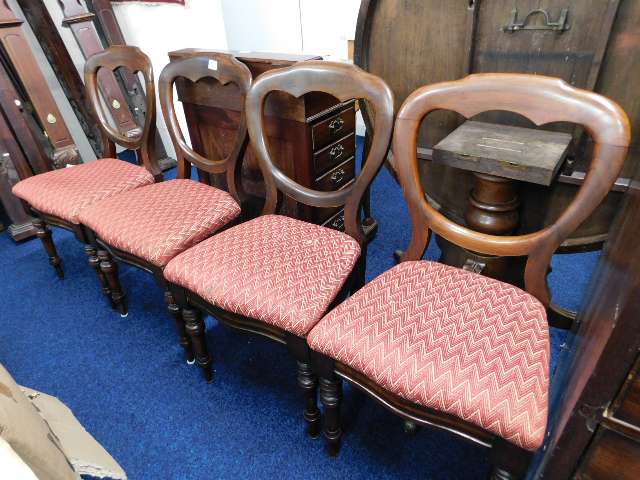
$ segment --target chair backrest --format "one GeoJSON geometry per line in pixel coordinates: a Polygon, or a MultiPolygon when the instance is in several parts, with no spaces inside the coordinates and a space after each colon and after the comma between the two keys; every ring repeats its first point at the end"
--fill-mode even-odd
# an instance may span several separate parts
{"type": "Polygon", "coordinates": [[[416,260],[421,258],[428,243],[430,230],[464,248],[489,255],[508,256],[528,256],[525,271],[525,288],[545,305],[549,306],[550,298],[546,278],[552,255],[564,240],[585,220],[604,198],[617,178],[625,160],[630,140],[630,129],[627,115],[615,102],[595,93],[572,87],[560,79],[526,74],[475,74],[458,81],[444,82],[419,88],[408,97],[397,114],[393,143],[393,149],[398,177],[408,204],[413,226],[412,239],[402,260],[416,260]],[[578,192],[564,211],[554,223],[536,232],[514,236],[498,236],[481,233],[457,224],[440,213],[426,201],[419,173],[416,152],[418,132],[423,118],[433,110],[452,110],[468,118],[483,112],[493,110],[510,111],[525,116],[537,125],[553,122],[569,122],[582,125],[593,139],[593,154],[586,177],[578,192]]]}
{"type": "MultiPolygon", "coordinates": [[[[154,146],[156,131],[155,89],[152,65],[149,57],[136,47],[128,46],[113,46],[93,55],[86,61],[84,71],[86,92],[99,121],[99,124],[104,135],[105,149],[104,157],[115,157],[115,144],[138,151],[139,159],[143,166],[157,178],[161,178],[161,170],[155,157],[154,146]],[[110,124],[109,117],[105,112],[100,97],[98,76],[102,68],[114,73],[120,67],[128,68],[132,73],[142,72],[145,81],[146,109],[145,121],[141,131],[133,136],[125,136],[110,124]]],[[[125,104],[118,108],[128,108],[125,104]]]]}
{"type": "Polygon", "coordinates": [[[246,99],[246,110],[249,135],[264,177],[266,198],[263,214],[274,213],[277,208],[279,191],[306,205],[317,207],[336,207],[344,205],[345,232],[362,243],[365,237],[358,218],[359,205],[366,190],[384,161],[390,142],[393,125],[393,93],[382,79],[350,64],[321,61],[304,61],[289,67],[265,72],[256,79],[246,99]],[[273,91],[283,91],[298,98],[308,92],[325,92],[343,102],[352,99],[362,99],[367,101],[374,111],[374,130],[370,149],[362,170],[353,184],[336,191],[319,191],[301,185],[285,175],[272,161],[266,142],[263,112],[266,96],[273,91]]]}
{"type": "Polygon", "coordinates": [[[197,56],[169,63],[161,73],[159,81],[159,97],[162,110],[165,121],[175,147],[178,164],[178,178],[191,178],[191,163],[200,169],[210,173],[225,173],[229,192],[239,201],[239,177],[242,160],[248,143],[248,139],[244,109],[244,100],[251,86],[252,77],[248,67],[229,54],[208,52],[206,56],[197,56]],[[233,83],[238,87],[242,99],[239,124],[232,150],[226,158],[212,160],[204,157],[196,152],[186,143],[176,115],[174,99],[174,84],[178,78],[185,78],[194,83],[205,78],[212,78],[216,80],[222,85],[233,83]]]}

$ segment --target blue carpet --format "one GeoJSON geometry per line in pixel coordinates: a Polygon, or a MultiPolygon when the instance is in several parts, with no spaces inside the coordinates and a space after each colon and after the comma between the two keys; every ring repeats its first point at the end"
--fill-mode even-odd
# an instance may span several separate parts
{"type": "MultiPolygon", "coordinates": [[[[404,435],[401,421],[357,391],[345,387],[344,414],[346,430],[342,452],[335,460],[325,456],[322,440],[312,440],[304,436],[300,395],[296,386],[293,362],[284,348],[262,338],[234,332],[207,318],[207,338],[214,351],[216,382],[207,386],[196,367],[186,365],[160,291],[149,275],[126,265],[121,268],[121,280],[130,300],[130,315],[124,320],[106,306],[93,272],[89,270],[81,245],[67,232],[57,229],[53,234],[65,266],[66,280],[57,281],[37,240],[15,245],[5,232],[0,235],[0,304],[2,308],[2,328],[0,332],[0,360],[20,383],[55,395],[68,405],[84,425],[122,465],[131,479],[295,478],[323,478],[376,479],[397,478],[470,479],[483,478],[488,468],[487,451],[444,432],[424,428],[413,436],[404,435]]],[[[368,279],[393,266],[392,251],[406,246],[411,230],[400,190],[388,173],[383,170],[372,187],[373,210],[380,223],[379,235],[368,250],[368,279]]],[[[598,257],[596,253],[556,256],[550,283],[556,299],[564,306],[576,308],[598,257]]],[[[553,361],[566,338],[564,332],[552,331],[553,361]]],[[[437,259],[437,248],[431,247],[426,256],[437,259]]]]}

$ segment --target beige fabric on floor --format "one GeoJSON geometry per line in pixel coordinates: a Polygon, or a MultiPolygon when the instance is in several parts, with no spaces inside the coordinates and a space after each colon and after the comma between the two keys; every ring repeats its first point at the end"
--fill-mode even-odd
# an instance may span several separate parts
{"type": "Polygon", "coordinates": [[[33,471],[39,480],[80,480],[79,476],[74,470],[61,449],[59,442],[49,427],[4,367],[0,364],[0,435],[33,471]]]}

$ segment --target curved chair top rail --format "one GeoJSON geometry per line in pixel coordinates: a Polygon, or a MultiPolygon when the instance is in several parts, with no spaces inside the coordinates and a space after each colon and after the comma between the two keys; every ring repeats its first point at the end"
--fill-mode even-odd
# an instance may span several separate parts
{"type": "MultiPolygon", "coordinates": [[[[100,126],[109,141],[133,150],[140,150],[142,163],[154,176],[159,175],[161,171],[157,164],[153,150],[156,131],[155,94],[154,76],[151,62],[147,55],[136,47],[128,46],[113,46],[93,55],[86,61],[84,71],[86,91],[93,108],[98,118],[100,126]],[[142,72],[145,81],[146,105],[145,123],[140,134],[132,137],[124,135],[112,126],[109,121],[109,117],[105,112],[100,97],[98,79],[99,72],[102,68],[114,72],[121,67],[126,67],[134,73],[142,72]]],[[[113,145],[109,145],[107,151],[114,152],[113,145]]]]}
{"type": "Polygon", "coordinates": [[[240,105],[241,115],[233,149],[226,158],[213,160],[204,157],[192,149],[185,141],[184,136],[177,119],[174,100],[174,85],[178,78],[185,78],[194,83],[205,78],[212,78],[216,80],[222,85],[233,83],[239,88],[243,102],[251,86],[252,77],[248,67],[229,54],[208,52],[206,56],[193,57],[169,63],[161,73],[159,81],[159,95],[162,111],[178,157],[178,178],[189,178],[191,169],[191,163],[200,169],[212,173],[227,173],[228,186],[231,194],[237,197],[235,177],[237,161],[243,157],[248,141],[244,105],[240,105]]]}
{"type": "Polygon", "coordinates": [[[399,180],[412,217],[413,229],[411,242],[402,260],[416,260],[422,257],[429,239],[429,229],[463,248],[491,255],[506,256],[528,256],[525,272],[525,288],[545,305],[549,305],[550,297],[546,281],[547,270],[553,254],[564,240],[584,221],[605,197],[621,171],[630,141],[630,129],[627,115],[616,103],[598,94],[573,87],[557,78],[523,74],[473,74],[461,80],[434,84],[417,89],[406,100],[397,115],[393,144],[399,180]],[[515,236],[498,236],[480,233],[453,222],[440,213],[427,202],[420,178],[416,154],[418,131],[423,118],[433,110],[452,110],[468,118],[483,112],[493,110],[511,111],[526,117],[537,125],[553,122],[570,122],[584,126],[594,141],[593,155],[586,177],[580,189],[556,222],[536,232],[515,236]]]}
{"type": "Polygon", "coordinates": [[[363,195],[384,161],[389,146],[393,125],[393,95],[390,89],[382,79],[366,72],[351,64],[321,61],[304,61],[289,67],[265,72],[256,79],[246,99],[246,110],[249,134],[265,180],[266,200],[263,213],[273,213],[277,210],[278,190],[304,204],[317,207],[335,207],[344,205],[345,232],[362,243],[365,237],[358,219],[358,209],[363,195]],[[340,190],[327,192],[304,187],[285,175],[273,162],[269,153],[265,139],[263,111],[266,97],[271,91],[282,91],[297,97],[313,91],[328,93],[342,102],[353,99],[364,99],[373,107],[375,129],[369,153],[362,170],[353,184],[340,190]]]}

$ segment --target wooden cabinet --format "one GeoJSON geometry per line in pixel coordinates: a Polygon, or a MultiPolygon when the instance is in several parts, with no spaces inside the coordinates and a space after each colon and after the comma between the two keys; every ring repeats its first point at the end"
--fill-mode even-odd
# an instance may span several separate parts
{"type": "MultiPolygon", "coordinates": [[[[355,172],[355,101],[341,102],[327,94],[313,92],[297,98],[277,92],[267,98],[265,108],[265,124],[268,142],[274,161],[285,174],[304,186],[325,191],[343,188],[354,180],[355,172]]],[[[229,152],[232,147],[243,104],[236,86],[230,84],[222,86],[213,80],[203,80],[195,84],[183,79],[177,82],[178,95],[184,106],[190,137],[194,148],[210,158],[219,158],[229,152]]],[[[297,62],[318,59],[320,57],[293,55],[231,52],[241,61],[246,64],[254,77],[271,69],[289,66],[297,62]]],[[[341,208],[318,209],[299,204],[287,197],[283,203],[283,213],[294,217],[340,229],[343,225],[341,208]]],[[[242,179],[245,190],[255,197],[255,214],[259,211],[264,192],[261,174],[253,151],[249,146],[243,162],[242,179]]],[[[198,55],[207,55],[208,51],[192,49],[186,49],[169,53],[171,61],[198,55]]],[[[224,188],[224,179],[201,172],[205,181],[224,188]]]]}
{"type": "Polygon", "coordinates": [[[556,387],[550,406],[549,433],[533,478],[560,480],[571,478],[596,480],[605,479],[633,480],[640,478],[640,323],[640,245],[637,240],[637,233],[640,222],[640,168],[627,190],[621,210],[614,223],[592,283],[584,309],[578,317],[574,340],[568,343],[559,361],[553,382],[556,387]]]}

